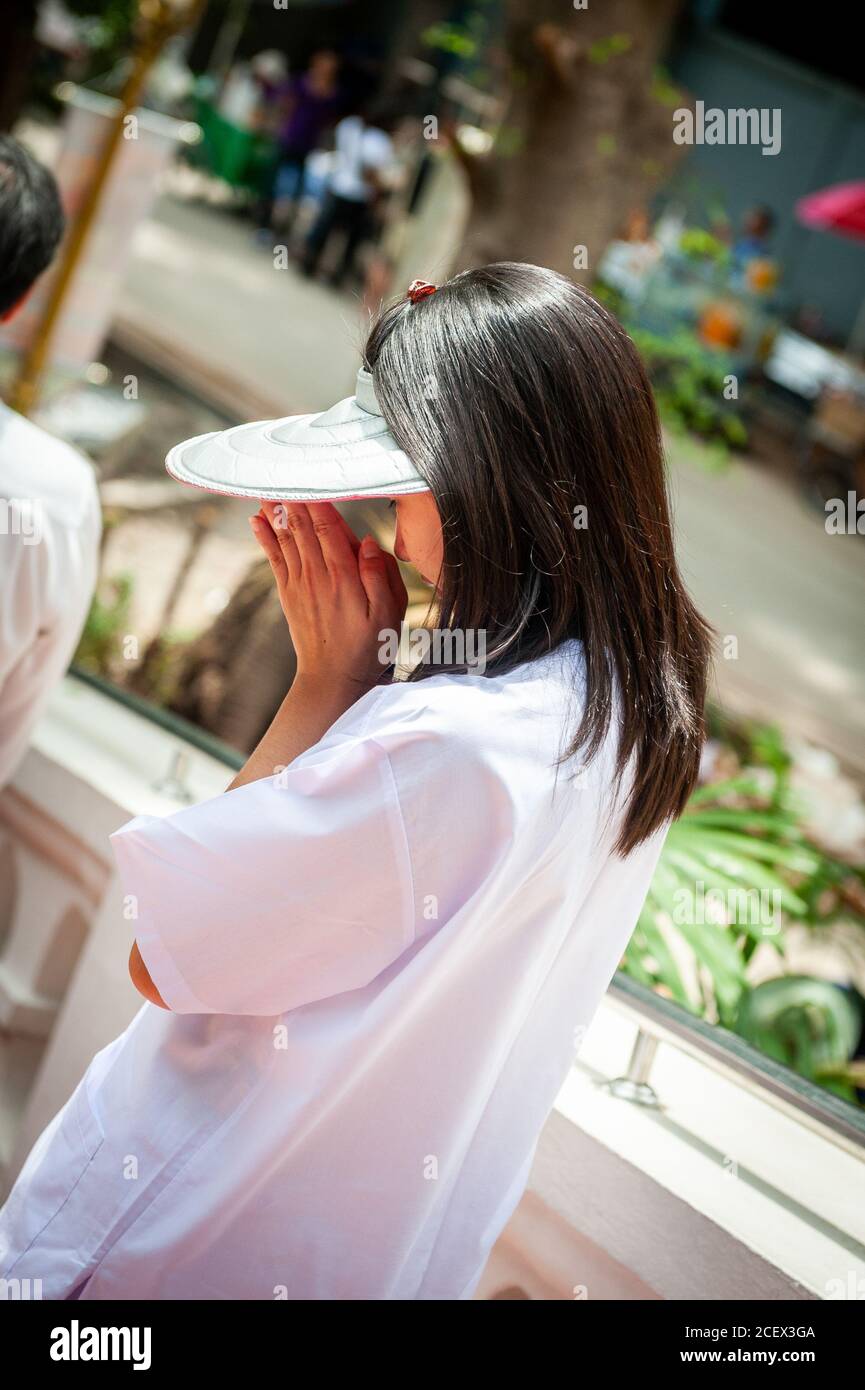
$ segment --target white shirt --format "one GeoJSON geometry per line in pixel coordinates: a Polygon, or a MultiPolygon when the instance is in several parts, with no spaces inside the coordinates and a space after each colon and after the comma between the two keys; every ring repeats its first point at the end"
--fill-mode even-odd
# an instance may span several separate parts
{"type": "Polygon", "coordinates": [[[111,837],[127,892],[138,900],[133,932],[154,981],[173,1014],[146,1003],[122,1036],[97,1054],[74,1095],[35,1144],[0,1218],[0,1275],[42,1278],[44,1298],[125,1299],[470,1299],[490,1252],[524,1190],[540,1132],[635,924],[664,838],[659,832],[624,860],[611,856],[616,816],[609,822],[612,747],[572,782],[550,767],[580,707],[579,645],[573,644],[502,676],[445,675],[378,688],[364,697],[286,770],[165,818],[137,817],[111,837]]]}
{"type": "Polygon", "coordinates": [[[97,577],[101,516],[98,493],[92,467],[80,453],[7,407],[0,405],[0,788],[9,780],[26,750],[32,729],[51,691],[71,660],[87,614],[97,577]]]}
{"type": "Polygon", "coordinates": [[[368,202],[370,198],[370,187],[364,176],[364,171],[383,171],[393,160],[393,145],[388,135],[383,131],[365,125],[359,116],[345,117],[337,126],[335,134],[335,153],[331,183],[331,190],[340,197],[357,202],[368,202]]]}

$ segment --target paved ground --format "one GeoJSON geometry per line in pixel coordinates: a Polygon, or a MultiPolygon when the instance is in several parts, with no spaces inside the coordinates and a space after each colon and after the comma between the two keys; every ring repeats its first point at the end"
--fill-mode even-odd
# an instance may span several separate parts
{"type": "Polygon", "coordinates": [[[325,408],[337,394],[351,392],[367,320],[357,300],[305,279],[292,265],[275,269],[273,251],[256,243],[248,220],[164,197],[155,216],[139,229],[134,244],[134,255],[119,311],[120,326],[170,344],[172,353],[213,382],[223,399],[259,401],[276,413],[288,414],[325,408]]]}
{"type": "MultiPolygon", "coordinates": [[[[780,721],[822,742],[865,773],[865,541],[857,536],[827,536],[821,516],[809,509],[794,488],[750,459],[722,474],[706,472],[687,448],[671,443],[671,474],[682,564],[696,599],[720,633],[738,638],[738,658],[717,662],[718,687],[724,702],[780,721]]],[[[227,214],[165,197],[135,240],[132,266],[120,311],[120,340],[157,352],[181,374],[193,372],[240,415],[255,416],[257,402],[278,413],[321,408],[351,388],[367,317],[357,301],[305,280],[292,268],[275,270],[270,252],[254,245],[248,224],[227,214]]]]}
{"type": "Polygon", "coordinates": [[[671,455],[672,485],[681,565],[695,598],[720,634],[738,638],[738,658],[717,660],[716,677],[721,696],[728,704],[776,719],[823,743],[865,774],[865,537],[826,534],[823,516],[809,507],[796,491],[751,459],[734,465],[726,474],[710,474],[674,450],[671,455]]]}

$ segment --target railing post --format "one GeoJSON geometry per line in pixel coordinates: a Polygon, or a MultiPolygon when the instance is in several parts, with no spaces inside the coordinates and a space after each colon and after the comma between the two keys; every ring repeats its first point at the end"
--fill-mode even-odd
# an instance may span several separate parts
{"type": "Polygon", "coordinates": [[[649,1082],[649,1078],[653,1062],[658,1048],[658,1038],[640,1029],[638,1029],[626,1074],[603,1084],[603,1088],[617,1098],[625,1099],[637,1104],[653,1108],[660,1108],[660,1102],[656,1092],[649,1082]]]}

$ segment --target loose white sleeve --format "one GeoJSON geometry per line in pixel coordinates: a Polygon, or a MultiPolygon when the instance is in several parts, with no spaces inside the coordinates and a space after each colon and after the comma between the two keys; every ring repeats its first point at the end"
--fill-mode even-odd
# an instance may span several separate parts
{"type": "MultiPolygon", "coordinates": [[[[100,516],[95,485],[91,484],[92,502],[77,528],[55,525],[49,515],[42,520],[42,533],[34,539],[21,525],[18,516],[0,535],[0,787],[10,780],[26,752],[34,726],[50,695],[71,660],[87,613],[96,580],[100,516]]],[[[14,501],[6,506],[13,517],[18,504],[14,501]]]]}
{"type": "Polygon", "coordinates": [[[362,988],[389,966],[414,939],[414,913],[411,868],[397,790],[386,750],[372,738],[356,738],[311,749],[279,775],[251,783],[164,818],[137,817],[110,837],[125,889],[136,907],[135,936],[146,967],[166,1004],[175,1012],[274,1015],[346,991],[362,988]]]}

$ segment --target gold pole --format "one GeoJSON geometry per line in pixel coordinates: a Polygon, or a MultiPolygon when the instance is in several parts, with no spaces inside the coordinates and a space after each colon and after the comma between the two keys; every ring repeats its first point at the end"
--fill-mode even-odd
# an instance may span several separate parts
{"type": "Polygon", "coordinates": [[[123,136],[125,118],[138,106],[150,70],[164,43],[190,23],[202,7],[204,0],[194,0],[185,4],[164,0],[140,0],[136,25],[138,41],[133,52],[132,68],[119,99],[119,107],[101,151],[93,180],[86,192],[78,214],[70,230],[59,270],[52,284],[43,315],[11,391],[10,404],[18,412],[28,415],[37,401],[49,353],[51,339],[71,281],[78,264],[123,136]]]}

